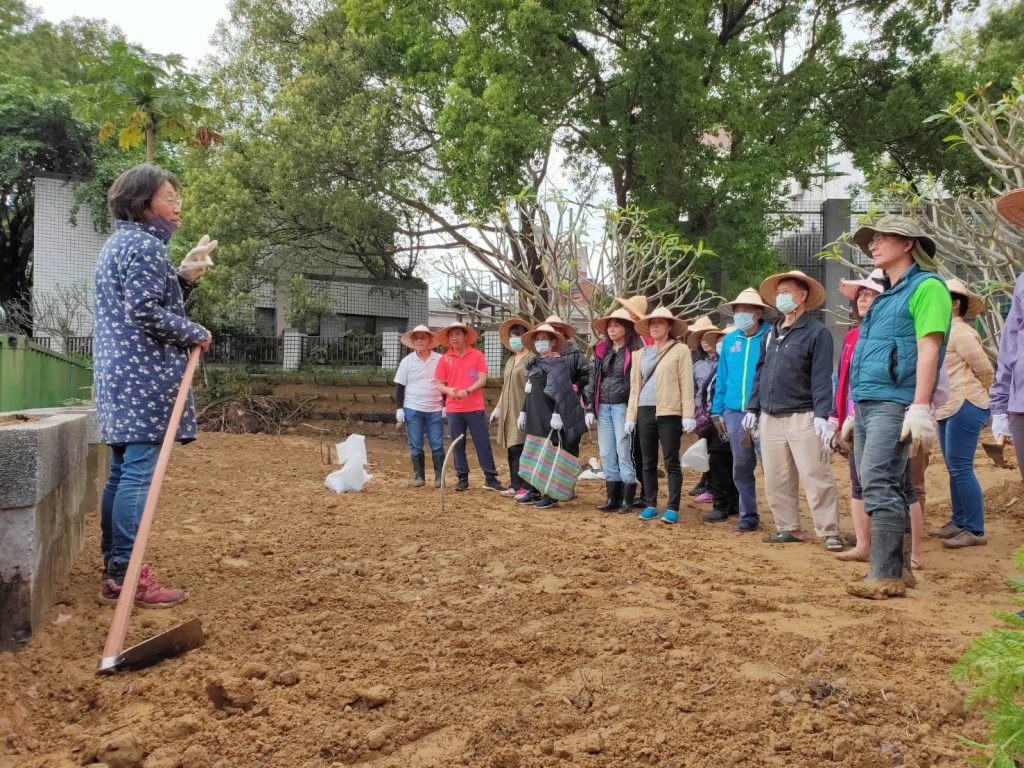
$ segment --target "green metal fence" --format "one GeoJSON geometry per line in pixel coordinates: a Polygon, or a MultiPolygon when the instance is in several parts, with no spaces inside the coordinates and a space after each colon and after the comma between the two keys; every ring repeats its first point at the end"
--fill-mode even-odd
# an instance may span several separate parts
{"type": "Polygon", "coordinates": [[[24,336],[13,334],[1,334],[0,339],[0,412],[46,407],[57,407],[73,401],[91,400],[92,395],[92,370],[88,367],[31,341],[24,336]]]}

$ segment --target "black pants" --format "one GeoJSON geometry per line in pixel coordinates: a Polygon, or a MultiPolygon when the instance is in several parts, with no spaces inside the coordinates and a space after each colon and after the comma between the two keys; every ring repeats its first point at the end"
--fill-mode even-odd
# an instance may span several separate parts
{"type": "Polygon", "coordinates": [[[706,474],[707,490],[714,497],[714,509],[724,511],[730,514],[739,514],[739,494],[733,479],[733,466],[732,453],[728,443],[720,440],[716,433],[708,439],[709,461],[709,469],[706,474]]]}
{"type": "Polygon", "coordinates": [[[635,476],[636,476],[640,487],[638,493],[639,498],[643,499],[646,498],[643,492],[643,481],[642,474],[643,462],[642,451],[640,441],[638,436],[634,435],[631,444],[631,454],[635,476]]]}
{"type": "Polygon", "coordinates": [[[507,455],[511,479],[509,486],[517,490],[530,489],[529,484],[519,476],[519,471],[520,461],[524,446],[524,443],[507,447],[507,455]]]}
{"type": "Polygon", "coordinates": [[[657,508],[658,486],[657,470],[659,444],[664,461],[668,487],[668,501],[666,509],[678,511],[680,507],[682,484],[682,472],[679,453],[682,430],[681,418],[677,416],[655,417],[655,406],[642,406],[638,408],[637,429],[643,460],[643,482],[644,500],[648,506],[657,508]]]}

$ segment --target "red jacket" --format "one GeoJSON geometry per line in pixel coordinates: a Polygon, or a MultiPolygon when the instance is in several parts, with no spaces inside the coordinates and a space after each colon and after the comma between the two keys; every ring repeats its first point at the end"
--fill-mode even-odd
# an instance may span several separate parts
{"type": "Polygon", "coordinates": [[[839,364],[834,413],[837,416],[840,428],[849,414],[847,408],[850,392],[850,370],[855,348],[859,340],[860,326],[855,326],[848,331],[844,338],[839,364]]]}

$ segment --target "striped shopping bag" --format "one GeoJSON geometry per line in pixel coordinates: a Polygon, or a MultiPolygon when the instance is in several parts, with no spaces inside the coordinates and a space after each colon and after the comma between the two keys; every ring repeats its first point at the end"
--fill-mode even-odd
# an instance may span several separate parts
{"type": "Polygon", "coordinates": [[[546,439],[531,435],[527,435],[520,461],[519,475],[538,492],[551,498],[562,501],[572,498],[580,470],[580,465],[577,458],[553,443],[551,437],[552,431],[546,439]]]}

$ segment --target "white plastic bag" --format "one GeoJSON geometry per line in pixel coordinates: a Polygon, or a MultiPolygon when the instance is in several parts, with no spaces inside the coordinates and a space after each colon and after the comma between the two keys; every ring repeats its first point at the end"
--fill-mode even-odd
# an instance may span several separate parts
{"type": "Polygon", "coordinates": [[[325,486],[336,493],[353,492],[359,492],[372,477],[365,469],[362,458],[356,457],[347,462],[343,468],[329,474],[325,480],[325,486]]]}
{"type": "Polygon", "coordinates": [[[682,467],[701,472],[707,472],[709,469],[709,461],[707,445],[707,440],[703,438],[687,449],[682,458],[682,467]]]}
{"type": "Polygon", "coordinates": [[[605,475],[600,468],[597,459],[594,457],[590,457],[588,464],[588,468],[581,473],[579,477],[580,480],[606,480],[605,475]]]}
{"type": "Polygon", "coordinates": [[[341,465],[346,465],[350,459],[358,458],[361,464],[367,463],[367,456],[365,444],[365,436],[358,434],[352,434],[344,441],[336,444],[335,448],[337,456],[337,463],[341,465]]]}

